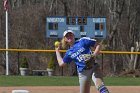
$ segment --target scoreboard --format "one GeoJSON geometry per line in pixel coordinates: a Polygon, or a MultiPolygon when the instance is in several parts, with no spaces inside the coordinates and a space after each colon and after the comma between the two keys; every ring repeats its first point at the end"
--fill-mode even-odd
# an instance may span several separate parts
{"type": "Polygon", "coordinates": [[[75,38],[85,37],[98,38],[106,38],[106,18],[104,17],[99,17],[101,18],[95,17],[68,17],[60,16],[56,17],[54,16],[52,17],[50,16],[46,18],[46,33],[48,38],[62,38],[63,36],[63,32],[68,29],[73,31],[75,35],[75,38]]]}

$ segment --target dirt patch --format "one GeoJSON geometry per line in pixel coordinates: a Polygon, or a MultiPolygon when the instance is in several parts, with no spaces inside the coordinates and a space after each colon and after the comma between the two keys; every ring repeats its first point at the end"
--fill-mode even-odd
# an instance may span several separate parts
{"type": "MultiPolygon", "coordinates": [[[[25,86],[27,87],[21,86],[23,87],[0,87],[0,93],[12,93],[12,90],[28,90],[29,92],[30,93],[79,93],[79,87],[77,86],[52,86],[54,87],[50,86],[27,86],[29,87],[25,86]]],[[[111,93],[140,93],[140,86],[107,86],[110,92],[111,93]]],[[[93,85],[91,88],[91,93],[99,93],[95,88],[93,85]]]]}

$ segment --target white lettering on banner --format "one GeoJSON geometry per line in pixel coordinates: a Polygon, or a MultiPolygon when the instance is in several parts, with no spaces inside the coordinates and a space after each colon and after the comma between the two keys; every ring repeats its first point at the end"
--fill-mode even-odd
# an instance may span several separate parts
{"type": "Polygon", "coordinates": [[[105,18],[93,18],[93,22],[102,23],[100,22],[105,22],[105,18]]]}
{"type": "Polygon", "coordinates": [[[80,32],[81,35],[86,35],[88,33],[86,32],[80,32]]]}
{"type": "Polygon", "coordinates": [[[58,35],[57,32],[53,31],[52,32],[51,30],[50,35],[58,35]]]}
{"type": "Polygon", "coordinates": [[[65,19],[63,18],[47,18],[47,22],[64,22],[65,19]]]}
{"type": "Polygon", "coordinates": [[[103,32],[101,32],[101,35],[103,35],[103,32]]]}
{"type": "Polygon", "coordinates": [[[95,32],[95,36],[96,35],[99,33],[95,32]]]}
{"type": "Polygon", "coordinates": [[[69,30],[79,30],[79,27],[68,27],[69,30]]]}

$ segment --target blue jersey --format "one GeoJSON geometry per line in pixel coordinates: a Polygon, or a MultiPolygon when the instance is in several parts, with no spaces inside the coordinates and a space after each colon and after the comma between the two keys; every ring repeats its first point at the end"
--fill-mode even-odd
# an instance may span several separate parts
{"type": "Polygon", "coordinates": [[[86,65],[84,60],[81,55],[84,54],[91,54],[92,52],[91,47],[93,47],[95,45],[96,41],[95,39],[92,39],[88,37],[84,37],[76,41],[72,47],[69,48],[71,49],[68,49],[63,59],[64,62],[68,64],[69,63],[73,61],[74,61],[77,67],[78,72],[82,72],[86,65]]]}

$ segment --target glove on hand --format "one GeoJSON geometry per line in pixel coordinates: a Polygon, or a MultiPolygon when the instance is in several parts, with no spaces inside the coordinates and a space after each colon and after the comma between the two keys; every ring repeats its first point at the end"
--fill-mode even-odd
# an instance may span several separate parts
{"type": "Polygon", "coordinates": [[[87,69],[88,68],[92,67],[92,62],[95,61],[94,56],[93,54],[82,54],[82,58],[84,59],[87,69]]]}
{"type": "Polygon", "coordinates": [[[94,60],[94,55],[92,54],[82,54],[82,57],[86,63],[94,60]]]}

